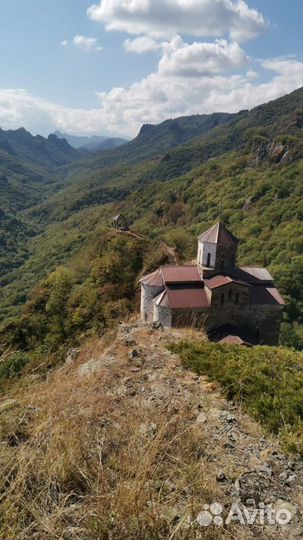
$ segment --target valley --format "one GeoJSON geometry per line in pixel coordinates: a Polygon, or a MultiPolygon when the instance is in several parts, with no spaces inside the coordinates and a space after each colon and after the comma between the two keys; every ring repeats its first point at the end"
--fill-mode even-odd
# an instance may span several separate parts
{"type": "MultiPolygon", "coordinates": [[[[253,259],[258,264],[268,266],[287,300],[287,323],[300,332],[303,299],[301,286],[303,278],[302,181],[302,89],[250,111],[243,111],[235,115],[203,115],[165,122],[159,126],[144,126],[136,139],[116,149],[98,153],[84,159],[74,155],[75,149],[69,150],[70,164],[57,166],[58,157],[46,167],[26,162],[6,154],[2,162],[2,211],[6,212],[2,219],[2,247],[0,313],[3,325],[7,319],[18,315],[30,290],[42,279],[62,265],[74,266],[75,271],[82,253],[96,253],[98,242],[108,234],[112,215],[122,210],[134,230],[146,235],[157,246],[163,241],[179,249],[184,260],[194,257],[195,237],[219,218],[228,224],[242,240],[239,250],[241,263],[249,265],[253,259]]],[[[58,139],[56,143],[60,150],[68,144],[58,139]]],[[[87,262],[87,274],[95,256],[91,255],[92,260],[87,262]]],[[[43,159],[36,156],[35,161],[40,163],[43,159]]]]}

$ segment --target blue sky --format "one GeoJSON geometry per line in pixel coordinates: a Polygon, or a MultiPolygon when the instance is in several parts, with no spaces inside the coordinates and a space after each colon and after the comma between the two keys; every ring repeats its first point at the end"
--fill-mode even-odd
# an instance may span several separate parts
{"type": "Polygon", "coordinates": [[[92,0],[11,0],[2,3],[0,21],[0,126],[5,129],[23,126],[35,133],[46,134],[55,129],[84,134],[98,134],[135,135],[143,122],[157,123],[171,116],[247,108],[276,97],[302,85],[302,39],[299,34],[302,29],[303,1],[299,0],[225,0],[112,0],[95,1],[94,8],[92,0]]]}

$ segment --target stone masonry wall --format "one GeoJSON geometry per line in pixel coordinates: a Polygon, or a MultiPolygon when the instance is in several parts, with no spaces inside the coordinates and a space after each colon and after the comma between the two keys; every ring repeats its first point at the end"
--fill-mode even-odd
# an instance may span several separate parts
{"type": "Polygon", "coordinates": [[[163,287],[149,286],[142,283],[141,286],[141,317],[142,321],[148,322],[152,322],[154,317],[154,305],[153,300],[163,289],[163,287]]]}
{"type": "Polygon", "coordinates": [[[168,307],[162,306],[158,306],[154,304],[154,312],[153,319],[154,321],[158,321],[165,327],[171,328],[172,324],[172,312],[170,308],[168,307]]]}
{"type": "Polygon", "coordinates": [[[201,329],[205,327],[208,314],[210,308],[205,308],[203,309],[195,310],[181,309],[177,310],[173,310],[172,315],[172,327],[192,327],[201,329]]]}
{"type": "Polygon", "coordinates": [[[216,257],[216,269],[224,271],[224,270],[229,269],[230,269],[235,265],[236,259],[237,248],[229,245],[222,245],[218,244],[217,248],[216,257]],[[223,260],[223,264],[222,266],[222,262],[223,260]]]}

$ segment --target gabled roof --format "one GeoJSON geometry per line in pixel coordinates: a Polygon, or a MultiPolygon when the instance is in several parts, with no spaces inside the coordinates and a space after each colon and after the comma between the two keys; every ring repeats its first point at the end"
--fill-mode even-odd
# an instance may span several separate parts
{"type": "Polygon", "coordinates": [[[235,344],[251,346],[257,344],[256,336],[251,333],[248,329],[234,325],[230,324],[226,324],[212,329],[208,331],[208,337],[213,341],[220,343],[235,344]]]}
{"type": "Polygon", "coordinates": [[[245,274],[245,279],[249,281],[250,282],[260,281],[265,282],[273,282],[273,278],[269,272],[266,268],[256,267],[241,267],[240,270],[241,272],[242,270],[243,278],[245,274]]]}
{"type": "Polygon", "coordinates": [[[260,285],[254,285],[251,294],[251,303],[255,305],[285,305],[285,301],[279,292],[275,287],[268,287],[260,285]]]}
{"type": "Polygon", "coordinates": [[[216,244],[233,245],[237,245],[240,241],[228,230],[223,222],[219,222],[214,225],[204,232],[198,237],[199,241],[207,242],[216,244]]]}
{"type": "Polygon", "coordinates": [[[172,309],[200,309],[204,308],[209,307],[209,303],[205,289],[203,288],[201,284],[185,285],[179,284],[181,285],[176,285],[166,286],[165,295],[163,292],[160,301],[159,300],[160,305],[164,305],[168,306],[172,309]]]}
{"type": "Polygon", "coordinates": [[[203,281],[201,275],[196,266],[164,266],[159,268],[155,271],[151,273],[144,276],[140,279],[140,283],[147,285],[156,286],[163,286],[166,284],[198,283],[203,286],[203,281]]]}
{"type": "Polygon", "coordinates": [[[161,267],[164,282],[168,284],[173,283],[202,283],[202,279],[201,275],[196,266],[167,266],[165,267],[161,267]]]}
{"type": "Polygon", "coordinates": [[[236,284],[248,287],[252,287],[251,286],[250,284],[240,280],[237,280],[228,276],[218,275],[208,279],[204,279],[204,282],[207,287],[212,290],[213,289],[227,285],[232,283],[236,283],[236,284]]]}

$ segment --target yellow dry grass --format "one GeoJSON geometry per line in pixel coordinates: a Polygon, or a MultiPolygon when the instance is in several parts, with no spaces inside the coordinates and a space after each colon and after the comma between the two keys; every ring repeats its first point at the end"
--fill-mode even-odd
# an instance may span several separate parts
{"type": "MultiPolygon", "coordinates": [[[[0,451],[0,525],[2,539],[99,538],[174,538],[191,538],[193,533],[190,521],[200,510],[201,501],[213,500],[216,494],[216,486],[210,483],[208,470],[198,456],[203,453],[203,441],[191,428],[191,411],[185,405],[181,408],[166,406],[157,410],[143,398],[135,400],[127,396],[107,395],[107,390],[124,367],[118,363],[112,370],[102,369],[96,374],[80,379],[75,372],[64,367],[56,371],[47,381],[23,384],[15,397],[19,402],[7,412],[10,416],[9,432],[20,431],[14,445],[4,436],[0,451]],[[186,500],[186,505],[180,507],[180,500],[186,500]]],[[[88,354],[100,354],[100,342],[90,342],[80,356],[79,362],[88,354]]],[[[215,531],[208,531],[207,537],[216,537],[215,531]]]]}

